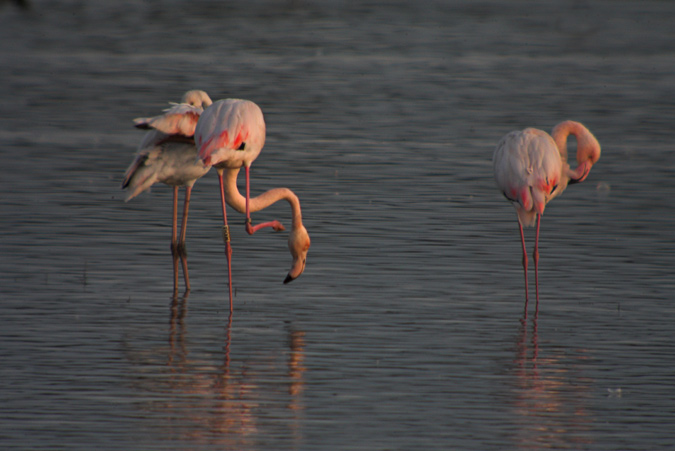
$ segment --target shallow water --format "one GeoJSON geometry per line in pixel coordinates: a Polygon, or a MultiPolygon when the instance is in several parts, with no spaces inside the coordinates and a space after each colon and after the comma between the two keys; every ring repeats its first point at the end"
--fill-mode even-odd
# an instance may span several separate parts
{"type": "MultiPolygon", "coordinates": [[[[6,4],[0,11],[3,70],[0,223],[0,317],[0,443],[3,449],[414,449],[669,449],[675,446],[675,380],[673,243],[675,178],[672,13],[670,2],[508,2],[426,2],[423,8],[405,2],[253,1],[233,5],[165,0],[149,2],[33,1],[30,12],[6,4]],[[252,192],[287,185],[299,195],[312,244],[305,273],[291,285],[280,284],[290,266],[285,233],[260,232],[247,237],[241,217],[232,211],[235,309],[230,322],[216,177],[210,172],[194,189],[187,238],[192,292],[174,294],[169,246],[171,189],[159,186],[126,204],[118,185],[142,135],[131,127],[131,118],[155,113],[192,88],[206,89],[213,98],[242,97],[258,102],[265,114],[268,134],[265,148],[252,169],[252,192]],[[493,185],[491,156],[498,139],[510,130],[533,126],[547,130],[564,118],[583,121],[600,140],[604,153],[585,183],[573,186],[548,206],[542,222],[539,315],[523,318],[524,298],[516,215],[493,185]]],[[[254,220],[278,219],[290,226],[288,205],[280,204],[254,215],[254,220]]],[[[527,230],[529,252],[535,234],[527,230]]]]}

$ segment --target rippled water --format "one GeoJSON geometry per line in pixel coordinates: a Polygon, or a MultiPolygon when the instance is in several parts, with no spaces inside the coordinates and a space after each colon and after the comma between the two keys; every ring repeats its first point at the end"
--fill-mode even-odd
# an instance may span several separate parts
{"type": "MultiPolygon", "coordinates": [[[[34,1],[27,12],[5,3],[0,11],[2,72],[0,295],[0,444],[3,449],[530,449],[543,448],[643,450],[675,448],[674,251],[675,203],[673,5],[669,2],[445,2],[250,1],[233,4],[207,1],[34,1]],[[233,214],[235,312],[230,322],[216,177],[211,172],[195,186],[187,237],[192,292],[174,294],[169,246],[171,190],[161,186],[125,204],[118,184],[142,134],[131,127],[131,118],[153,114],[194,87],[208,91],[213,98],[242,97],[256,101],[267,115],[267,145],[252,168],[252,193],[286,185],[299,194],[312,243],[305,274],[289,286],[280,284],[290,266],[285,233],[246,235],[240,215],[233,214]],[[585,123],[600,140],[604,153],[585,183],[571,187],[548,207],[541,227],[540,316],[523,319],[522,273],[516,215],[493,186],[491,156],[498,139],[508,131],[533,126],[547,130],[568,117],[585,123]]],[[[253,217],[291,222],[287,205],[281,203],[253,217]]]]}

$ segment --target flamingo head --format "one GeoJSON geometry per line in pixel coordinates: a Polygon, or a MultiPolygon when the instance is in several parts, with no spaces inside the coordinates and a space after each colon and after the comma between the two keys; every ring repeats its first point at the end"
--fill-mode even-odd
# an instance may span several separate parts
{"type": "Polygon", "coordinates": [[[286,284],[292,281],[301,275],[305,268],[307,254],[310,247],[310,238],[308,233],[304,226],[300,225],[298,227],[294,227],[289,236],[288,243],[289,249],[293,258],[292,266],[286,278],[283,283],[286,284]]]}
{"type": "Polygon", "coordinates": [[[213,103],[207,93],[201,90],[192,90],[185,93],[182,99],[182,103],[188,104],[195,107],[204,109],[208,107],[213,103]]]}
{"type": "Polygon", "coordinates": [[[585,180],[594,164],[599,160],[601,152],[601,148],[599,143],[595,137],[586,129],[583,130],[586,132],[577,135],[577,165],[576,169],[567,171],[570,179],[569,184],[579,183],[585,180]]]}
{"type": "Polygon", "coordinates": [[[573,170],[568,167],[564,170],[569,180],[569,184],[579,183],[585,180],[589,173],[592,166],[599,160],[601,152],[600,144],[591,132],[582,124],[578,122],[568,120],[556,125],[552,131],[552,136],[560,152],[563,162],[566,163],[567,159],[567,138],[570,133],[576,137],[577,145],[576,157],[577,161],[577,168],[573,170]]]}

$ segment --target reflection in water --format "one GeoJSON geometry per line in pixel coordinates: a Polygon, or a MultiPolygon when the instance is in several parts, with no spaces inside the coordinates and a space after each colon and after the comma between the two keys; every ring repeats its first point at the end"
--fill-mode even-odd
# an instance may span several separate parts
{"type": "Polygon", "coordinates": [[[183,271],[185,286],[185,294],[187,295],[191,289],[187,259],[187,251],[185,245],[185,232],[187,224],[187,208],[190,196],[189,192],[186,192],[186,204],[183,213],[183,218],[181,226],[180,242],[177,236],[177,210],[178,188],[176,185],[173,191],[173,208],[171,250],[173,265],[173,282],[174,298],[178,297],[179,275],[179,261],[183,271]]]}
{"type": "Polygon", "coordinates": [[[517,383],[513,396],[515,419],[517,423],[516,441],[519,448],[526,449],[572,447],[592,443],[590,432],[592,420],[587,409],[588,393],[592,381],[579,376],[575,370],[585,361],[584,350],[577,351],[582,355],[574,355],[571,361],[564,351],[546,352],[540,348],[536,315],[532,322],[532,330],[528,337],[527,318],[522,318],[516,343],[516,368],[517,383]]]}
{"type": "Polygon", "coordinates": [[[141,390],[152,394],[142,408],[149,413],[166,417],[168,427],[164,437],[168,440],[181,440],[219,445],[223,449],[256,449],[260,447],[258,441],[262,431],[266,437],[275,436],[281,441],[293,443],[295,448],[301,447],[303,438],[301,424],[304,408],[303,396],[304,386],[305,332],[289,330],[287,341],[289,348],[279,347],[279,353],[266,353],[261,356],[253,355],[250,351],[240,350],[240,358],[232,356],[232,318],[230,314],[225,330],[222,351],[209,355],[190,353],[189,336],[186,325],[189,290],[181,296],[174,296],[171,302],[167,356],[164,360],[156,352],[131,355],[143,376],[137,382],[141,390]],[[279,357],[286,354],[288,358],[285,363],[279,357]]]}
{"type": "Polygon", "coordinates": [[[191,287],[189,277],[187,258],[187,253],[184,246],[179,249],[175,244],[175,236],[171,247],[173,263],[173,277],[174,297],[177,296],[178,291],[179,267],[179,260],[182,267],[184,277],[186,294],[190,292],[191,287]]]}
{"type": "MultiPolygon", "coordinates": [[[[206,360],[190,357],[186,344],[187,333],[184,320],[187,309],[187,295],[172,301],[169,340],[170,347],[167,362],[169,377],[162,390],[166,396],[166,403],[160,406],[162,411],[177,422],[169,433],[179,435],[175,438],[214,442],[227,445],[245,447],[247,443],[247,436],[257,430],[256,420],[252,410],[256,405],[251,396],[256,387],[249,378],[245,369],[239,374],[232,374],[230,364],[231,316],[226,327],[222,363],[217,366],[206,360]]],[[[161,386],[163,376],[159,373],[156,377],[161,386]]]]}
{"type": "Polygon", "coordinates": [[[185,361],[186,357],[186,353],[183,336],[184,336],[184,319],[187,312],[187,301],[189,296],[189,292],[187,289],[180,299],[175,290],[170,309],[171,309],[170,328],[169,340],[170,348],[169,360],[168,365],[172,366],[175,357],[179,361],[185,361]],[[176,338],[180,335],[180,339],[176,338]]]}
{"type": "Polygon", "coordinates": [[[305,408],[302,395],[304,388],[304,373],[306,369],[303,364],[305,357],[305,342],[304,338],[305,334],[303,331],[290,331],[290,351],[288,363],[288,370],[290,402],[287,407],[294,413],[294,417],[291,426],[294,441],[297,449],[302,443],[302,422],[303,418],[302,414],[305,408]]]}

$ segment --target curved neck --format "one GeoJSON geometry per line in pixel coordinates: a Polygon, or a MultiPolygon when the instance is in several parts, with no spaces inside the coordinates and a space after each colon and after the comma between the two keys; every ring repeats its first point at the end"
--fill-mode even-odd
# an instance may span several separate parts
{"type": "Polygon", "coordinates": [[[552,136],[557,146],[563,162],[566,163],[568,159],[567,144],[568,135],[573,134],[577,138],[581,135],[581,131],[575,122],[571,121],[565,121],[555,126],[552,132],[552,136]]]}
{"type": "Polygon", "coordinates": [[[592,166],[600,158],[600,146],[595,137],[580,123],[572,121],[565,121],[553,127],[552,136],[559,150],[563,164],[568,167],[564,169],[566,171],[571,183],[577,183],[585,180],[592,166]],[[570,134],[575,135],[577,142],[577,149],[576,154],[577,166],[574,170],[570,169],[567,163],[567,139],[570,134]]]}
{"type": "MultiPolygon", "coordinates": [[[[282,199],[286,200],[290,204],[292,212],[292,227],[296,228],[302,224],[302,216],[299,199],[289,188],[275,188],[265,192],[258,196],[249,199],[249,208],[251,213],[262,210],[282,199]]],[[[224,169],[225,196],[227,204],[242,214],[246,212],[246,199],[239,191],[237,184],[237,178],[240,168],[234,169],[224,169]]]]}

